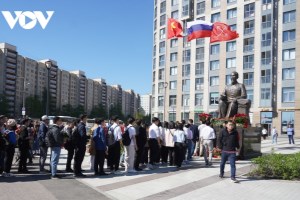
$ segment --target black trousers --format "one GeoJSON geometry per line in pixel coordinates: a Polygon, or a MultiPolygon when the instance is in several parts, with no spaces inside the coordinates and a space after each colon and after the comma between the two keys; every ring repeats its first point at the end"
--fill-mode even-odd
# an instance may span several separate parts
{"type": "Polygon", "coordinates": [[[23,170],[27,170],[27,161],[29,149],[27,148],[19,148],[20,154],[19,166],[18,170],[21,171],[23,170]]]}
{"type": "Polygon", "coordinates": [[[15,151],[15,145],[9,145],[7,146],[6,147],[5,153],[4,166],[4,170],[6,173],[10,173],[11,168],[12,164],[15,151]]]}
{"type": "Polygon", "coordinates": [[[159,149],[158,141],[155,139],[149,139],[150,156],[150,162],[149,162],[152,166],[157,160],[158,157],[159,159],[159,153],[158,155],[159,149]]]}
{"type": "Polygon", "coordinates": [[[161,160],[163,163],[167,163],[168,161],[168,150],[166,146],[161,146],[160,150],[161,156],[161,160]]]}
{"type": "Polygon", "coordinates": [[[137,169],[139,168],[139,164],[142,163],[144,151],[144,147],[139,147],[137,151],[136,151],[134,164],[134,168],[137,169]]]}
{"type": "Polygon", "coordinates": [[[73,148],[68,148],[67,150],[68,152],[66,166],[66,170],[72,169],[71,168],[71,164],[75,151],[75,149],[73,148]]]}
{"type": "Polygon", "coordinates": [[[169,165],[173,166],[174,164],[174,147],[167,147],[169,160],[169,165]]]}
{"type": "Polygon", "coordinates": [[[142,163],[144,164],[148,164],[149,160],[149,147],[144,147],[142,159],[142,163]]]}
{"type": "Polygon", "coordinates": [[[116,142],[108,147],[108,155],[107,164],[112,172],[112,170],[118,171],[117,170],[119,169],[120,155],[120,142],[118,142],[120,141],[116,142]]]}
{"type": "Polygon", "coordinates": [[[82,173],[81,166],[85,155],[86,147],[84,146],[85,147],[81,146],[83,147],[77,148],[75,150],[74,165],[74,174],[80,174],[82,173]]]}
{"type": "Polygon", "coordinates": [[[175,164],[177,167],[181,167],[182,162],[184,157],[184,144],[182,143],[175,142],[174,153],[174,158],[175,164]]]}
{"type": "Polygon", "coordinates": [[[96,150],[94,165],[94,170],[95,174],[101,173],[104,172],[104,166],[105,154],[105,150],[96,150]],[[98,172],[98,168],[100,169],[98,172]]]}

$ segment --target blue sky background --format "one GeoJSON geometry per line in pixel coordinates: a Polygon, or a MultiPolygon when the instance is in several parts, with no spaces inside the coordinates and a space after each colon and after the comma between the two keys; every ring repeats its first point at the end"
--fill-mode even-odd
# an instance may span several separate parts
{"type": "Polygon", "coordinates": [[[37,60],[49,58],[57,61],[60,68],[67,70],[75,70],[79,69],[86,72],[87,78],[104,78],[109,85],[120,84],[123,89],[131,89],[140,94],[146,94],[151,92],[152,46],[153,14],[153,0],[56,0],[0,0],[0,11],[43,11],[45,16],[45,11],[56,11],[44,31],[38,23],[33,30],[24,30],[17,23],[12,31],[0,12],[0,42],[6,42],[16,46],[19,54],[37,60]]]}

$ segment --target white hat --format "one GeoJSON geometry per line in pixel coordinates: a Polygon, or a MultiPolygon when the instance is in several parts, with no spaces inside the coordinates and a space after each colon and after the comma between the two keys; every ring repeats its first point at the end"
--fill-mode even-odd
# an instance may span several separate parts
{"type": "Polygon", "coordinates": [[[41,120],[42,118],[42,121],[49,120],[48,116],[47,115],[43,115],[45,116],[42,116],[41,120]]]}
{"type": "Polygon", "coordinates": [[[12,119],[10,119],[6,122],[7,126],[8,126],[12,127],[16,125],[16,123],[17,125],[16,120],[12,119]]]}

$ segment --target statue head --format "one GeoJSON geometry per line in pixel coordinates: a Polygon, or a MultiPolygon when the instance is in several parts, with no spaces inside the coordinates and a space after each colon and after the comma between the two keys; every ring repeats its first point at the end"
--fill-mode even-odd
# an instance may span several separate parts
{"type": "Polygon", "coordinates": [[[237,82],[238,77],[239,79],[239,74],[235,71],[231,73],[231,78],[232,84],[238,83],[237,82]]]}

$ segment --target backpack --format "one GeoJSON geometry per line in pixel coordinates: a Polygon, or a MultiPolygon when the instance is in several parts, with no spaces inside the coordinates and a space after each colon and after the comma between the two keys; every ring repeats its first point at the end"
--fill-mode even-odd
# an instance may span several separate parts
{"type": "Polygon", "coordinates": [[[124,146],[129,146],[131,142],[130,134],[129,133],[129,128],[131,127],[128,127],[125,131],[123,135],[122,136],[122,142],[124,146]]]}
{"type": "Polygon", "coordinates": [[[115,143],[114,130],[114,129],[118,127],[117,125],[115,128],[112,128],[112,126],[108,129],[107,140],[107,145],[110,146],[114,144],[115,143]]]}

